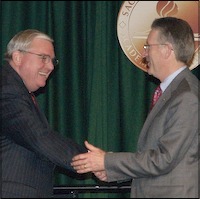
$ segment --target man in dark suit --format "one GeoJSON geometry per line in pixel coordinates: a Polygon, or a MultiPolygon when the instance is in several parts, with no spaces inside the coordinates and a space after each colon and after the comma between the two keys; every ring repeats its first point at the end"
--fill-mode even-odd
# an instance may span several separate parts
{"type": "Polygon", "coordinates": [[[73,156],[87,151],[85,147],[81,146],[70,139],[62,137],[51,129],[45,117],[39,108],[34,98],[33,92],[37,91],[40,87],[44,87],[49,76],[58,62],[54,53],[53,40],[47,35],[37,30],[28,29],[17,34],[11,39],[7,46],[7,51],[5,56],[7,63],[1,67],[1,93],[0,97],[2,126],[1,139],[2,182],[1,183],[2,193],[1,197],[6,198],[48,198],[52,197],[53,189],[53,172],[56,165],[75,172],[70,163],[73,156]]]}
{"type": "Polygon", "coordinates": [[[162,93],[159,99],[150,112],[141,131],[138,142],[138,150],[134,153],[125,152],[113,153],[108,153],[86,142],[84,143],[90,152],[78,155],[73,158],[72,164],[79,174],[92,171],[100,180],[107,181],[117,181],[119,182],[132,179],[131,197],[136,198],[198,198],[199,190],[198,175],[199,159],[198,149],[199,143],[199,80],[193,75],[188,66],[192,59],[194,54],[194,36],[191,28],[186,21],[172,17],[154,19],[144,50],[143,55],[146,60],[148,67],[148,74],[152,75],[160,80],[160,86],[162,93]]]}

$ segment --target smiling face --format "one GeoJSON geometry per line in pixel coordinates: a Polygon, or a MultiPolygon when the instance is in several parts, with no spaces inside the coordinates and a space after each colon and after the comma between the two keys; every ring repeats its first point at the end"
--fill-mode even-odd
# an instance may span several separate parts
{"type": "Polygon", "coordinates": [[[43,39],[39,38],[35,38],[32,42],[30,48],[26,51],[15,51],[13,54],[11,64],[13,67],[15,69],[22,79],[25,85],[29,91],[33,92],[46,85],[46,82],[51,72],[53,71],[54,67],[53,63],[52,63],[51,59],[55,57],[54,49],[53,45],[50,41],[43,39]],[[51,58],[49,62],[48,63],[44,63],[43,57],[41,56],[40,55],[47,55],[51,58]]]}
{"type": "Polygon", "coordinates": [[[148,36],[147,41],[148,48],[144,50],[143,55],[143,57],[145,57],[147,64],[147,71],[149,75],[152,75],[158,78],[162,65],[163,54],[162,49],[163,48],[166,46],[162,45],[156,45],[161,43],[162,42],[158,41],[159,31],[157,30],[151,30],[151,31],[148,36]]]}
{"type": "Polygon", "coordinates": [[[145,58],[147,65],[147,71],[149,75],[152,75],[161,81],[161,82],[168,76],[176,70],[181,66],[182,66],[182,63],[179,64],[176,59],[173,48],[172,44],[168,42],[162,42],[160,38],[160,31],[157,29],[152,29],[149,34],[147,40],[146,49],[144,49],[143,53],[143,57],[145,58]]]}

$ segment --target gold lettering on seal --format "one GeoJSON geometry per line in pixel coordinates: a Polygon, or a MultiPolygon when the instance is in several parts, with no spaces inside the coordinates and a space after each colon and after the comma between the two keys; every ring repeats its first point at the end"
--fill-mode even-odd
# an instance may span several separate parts
{"type": "Polygon", "coordinates": [[[131,11],[133,7],[136,2],[137,1],[126,1],[125,4],[124,9],[122,11],[122,15],[124,15],[128,17],[129,16],[131,11]]]}

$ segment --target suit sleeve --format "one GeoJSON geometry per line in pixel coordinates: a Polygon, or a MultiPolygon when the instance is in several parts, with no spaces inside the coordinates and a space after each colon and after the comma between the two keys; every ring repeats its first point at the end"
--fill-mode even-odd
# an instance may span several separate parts
{"type": "Polygon", "coordinates": [[[172,99],[171,100],[170,104],[167,103],[154,119],[152,124],[149,127],[145,136],[146,141],[144,145],[140,147],[142,149],[134,153],[129,152],[125,153],[107,153],[105,157],[105,166],[108,178],[108,181],[116,181],[125,180],[129,178],[140,178],[153,177],[162,175],[166,174],[172,170],[183,160],[186,155],[193,159],[198,158],[198,122],[199,100],[197,95],[193,93],[188,90],[179,94],[176,98],[172,99]]]}
{"type": "Polygon", "coordinates": [[[73,170],[70,164],[71,160],[73,156],[80,153],[87,152],[86,148],[78,144],[71,139],[65,137],[61,137],[58,133],[53,131],[50,127],[44,115],[39,111],[36,110],[34,106],[29,95],[20,94],[20,92],[16,95],[16,91],[14,92],[3,92],[1,98],[2,96],[2,104],[1,102],[2,110],[2,125],[3,133],[8,136],[11,141],[35,153],[42,158],[52,162],[57,165],[65,168],[73,170]]]}

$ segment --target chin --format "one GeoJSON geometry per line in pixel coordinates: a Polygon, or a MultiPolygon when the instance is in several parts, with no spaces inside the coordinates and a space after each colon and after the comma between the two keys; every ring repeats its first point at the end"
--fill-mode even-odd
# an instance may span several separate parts
{"type": "Polygon", "coordinates": [[[148,67],[147,72],[149,75],[152,75],[152,73],[150,69],[148,67]]]}
{"type": "Polygon", "coordinates": [[[46,84],[46,82],[42,82],[41,84],[40,82],[40,87],[44,87],[46,84]]]}

